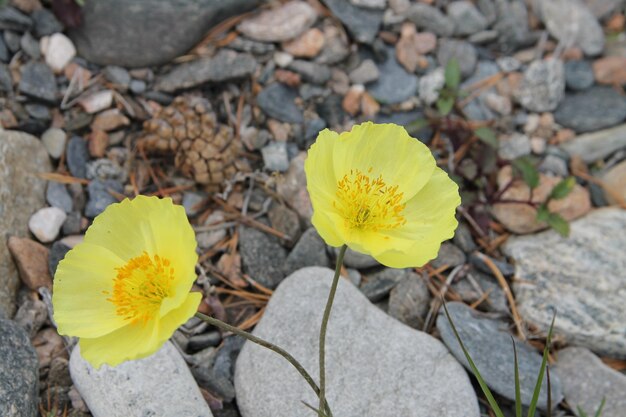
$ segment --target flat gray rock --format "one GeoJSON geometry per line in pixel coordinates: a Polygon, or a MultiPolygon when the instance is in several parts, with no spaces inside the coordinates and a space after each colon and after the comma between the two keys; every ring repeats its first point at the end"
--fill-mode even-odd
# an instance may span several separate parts
{"type": "Polygon", "coordinates": [[[397,61],[396,56],[395,48],[387,48],[387,57],[385,61],[379,65],[379,78],[367,87],[368,92],[377,100],[382,103],[391,104],[399,103],[409,99],[417,93],[418,83],[418,79],[416,75],[407,72],[397,61]]]}
{"type": "Polygon", "coordinates": [[[212,414],[184,360],[178,351],[169,341],[158,352],[144,359],[125,362],[116,367],[102,366],[98,371],[81,357],[79,345],[73,350],[70,360],[70,373],[75,386],[81,395],[94,417],[122,417],[137,416],[146,417],[150,416],[169,417],[212,417],[212,414]]]}
{"type": "Polygon", "coordinates": [[[579,406],[588,416],[593,416],[600,405],[603,398],[607,400],[602,413],[602,417],[623,417],[626,406],[626,375],[620,373],[604,364],[600,359],[587,349],[576,347],[569,347],[558,352],[556,367],[562,379],[565,398],[570,406],[575,409],[579,406]]]}
{"type": "Polygon", "coordinates": [[[557,123],[565,127],[571,128],[577,132],[589,132],[607,128],[623,122],[626,117],[626,99],[611,87],[596,86],[577,93],[567,94],[562,102],[554,113],[554,117],[557,123]]]}
{"type": "Polygon", "coordinates": [[[524,108],[533,112],[541,112],[552,111],[557,108],[564,96],[565,88],[565,76],[563,62],[558,59],[549,58],[544,60],[537,60],[531,63],[526,70],[518,89],[514,93],[515,97],[524,108]]]}
{"type": "Polygon", "coordinates": [[[10,236],[26,237],[28,233],[28,222],[31,215],[45,205],[45,197],[46,181],[39,178],[37,174],[51,171],[50,163],[48,155],[41,141],[28,134],[15,131],[0,131],[0,138],[0,307],[0,311],[4,311],[7,316],[11,316],[15,310],[14,299],[19,283],[19,279],[17,270],[6,246],[6,239],[10,236]]]}
{"type": "MultiPolygon", "coordinates": [[[[499,320],[491,319],[480,313],[476,312],[463,303],[452,302],[447,305],[450,315],[465,346],[486,383],[492,390],[512,401],[515,401],[514,368],[514,352],[512,344],[511,334],[508,329],[509,323],[499,320]]],[[[526,407],[530,404],[543,357],[535,349],[519,340],[515,339],[515,344],[517,349],[520,381],[521,401],[526,407]]],[[[437,319],[437,327],[444,342],[460,362],[468,369],[470,368],[443,310],[437,319]]],[[[552,404],[556,406],[563,398],[560,380],[557,374],[551,371],[552,404]]],[[[544,377],[541,392],[537,406],[541,409],[547,409],[547,381],[544,377]]]]}
{"type": "Polygon", "coordinates": [[[350,2],[345,0],[324,0],[324,2],[331,11],[345,26],[355,40],[360,43],[373,44],[383,19],[383,11],[360,7],[354,5],[350,2]]]}
{"type": "Polygon", "coordinates": [[[599,159],[603,159],[619,149],[626,146],[626,123],[615,127],[591,133],[580,135],[562,145],[561,148],[567,152],[570,156],[580,156],[584,162],[588,164],[594,162],[599,159]]]}
{"type": "Polygon", "coordinates": [[[0,406],[0,416],[5,417],[35,417],[39,415],[37,410],[39,390],[39,363],[36,352],[30,342],[29,335],[23,327],[13,321],[2,318],[2,314],[0,311],[0,359],[0,406]]]}
{"type": "MultiPolygon", "coordinates": [[[[475,392],[464,370],[441,343],[429,335],[412,329],[391,318],[373,305],[348,281],[341,278],[327,334],[327,397],[335,416],[350,417],[374,416],[379,417],[478,417],[479,413],[475,392]]],[[[263,316],[253,333],[287,349],[315,377],[318,371],[318,331],[333,275],[331,269],[311,267],[299,270],[284,280],[272,297],[263,316]]],[[[275,353],[246,341],[236,364],[235,383],[238,405],[243,417],[285,417],[304,416],[310,413],[300,401],[316,404],[316,397],[308,385],[286,361],[275,353]]]]}
{"type": "Polygon", "coordinates": [[[505,253],[514,259],[516,266],[516,279],[514,286],[518,308],[523,319],[538,326],[542,332],[547,332],[555,308],[557,312],[554,331],[565,337],[566,342],[589,348],[600,354],[626,359],[626,302],[626,258],[623,251],[626,246],[626,211],[616,208],[606,208],[594,211],[582,218],[571,223],[571,233],[567,239],[552,231],[531,235],[510,238],[504,247],[505,253]]]}

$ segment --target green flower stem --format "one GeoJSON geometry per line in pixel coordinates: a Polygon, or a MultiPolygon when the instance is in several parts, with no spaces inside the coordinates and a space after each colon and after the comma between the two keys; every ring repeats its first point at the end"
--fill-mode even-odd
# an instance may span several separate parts
{"type": "MultiPolygon", "coordinates": [[[[339,280],[340,272],[347,246],[343,245],[341,248],[337,258],[336,266],[333,280],[324,313],[320,330],[319,343],[319,370],[320,374],[319,379],[320,381],[319,404],[320,411],[327,402],[325,396],[326,381],[325,380],[325,342],[327,327],[335,295],[339,280]]],[[[327,409],[329,417],[333,417],[328,407],[327,409]]]]}
{"type": "MultiPolygon", "coordinates": [[[[287,360],[302,376],[313,390],[318,397],[320,394],[320,389],[307,371],[293,356],[283,349],[271,343],[253,335],[252,334],[207,315],[197,312],[195,316],[208,323],[223,330],[233,333],[261,346],[273,351],[287,360]]],[[[324,401],[325,409],[329,410],[328,404],[324,401]]]]}

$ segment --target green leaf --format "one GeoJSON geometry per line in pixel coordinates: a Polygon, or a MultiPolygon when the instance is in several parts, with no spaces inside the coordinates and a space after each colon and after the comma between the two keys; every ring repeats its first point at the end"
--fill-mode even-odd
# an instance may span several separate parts
{"type": "Polygon", "coordinates": [[[547,222],[550,215],[550,212],[545,202],[538,207],[537,211],[536,220],[540,222],[547,222]]]}
{"type": "Polygon", "coordinates": [[[517,350],[513,336],[511,336],[514,352],[514,360],[515,394],[515,403],[516,417],[522,417],[522,410],[521,393],[518,362],[518,357],[517,350]]]}
{"type": "Polygon", "coordinates": [[[448,115],[451,111],[454,105],[455,101],[454,97],[446,96],[445,97],[441,97],[437,100],[436,104],[440,114],[444,116],[448,115]]]}
{"type": "Polygon", "coordinates": [[[556,316],[556,312],[555,311],[548,333],[546,343],[544,349],[542,358],[542,362],[537,379],[528,411],[528,417],[534,417],[537,404],[542,385],[543,379],[547,365],[548,356],[551,343],[554,324],[556,316]]]}
{"type": "Polygon", "coordinates": [[[494,131],[488,127],[480,127],[473,132],[481,141],[490,146],[496,149],[499,147],[499,142],[494,131]]]}
{"type": "Polygon", "coordinates": [[[536,168],[528,158],[522,157],[513,161],[513,165],[520,173],[525,183],[532,189],[536,188],[539,184],[539,174],[536,168]]]}
{"type": "Polygon", "coordinates": [[[564,237],[568,237],[570,232],[570,227],[568,222],[562,216],[557,213],[550,213],[550,214],[547,220],[548,225],[557,232],[564,237]]]}
{"type": "Polygon", "coordinates": [[[606,398],[604,396],[599,407],[597,411],[596,412],[594,417],[600,417],[602,413],[602,411],[604,407],[606,402],[606,398]]]}
{"type": "Polygon", "coordinates": [[[442,300],[442,304],[447,318],[450,324],[454,334],[480,386],[492,409],[496,415],[496,417],[504,417],[504,415],[497,403],[492,393],[483,379],[468,352],[461,339],[448,311],[445,301],[442,300]]]}
{"type": "Polygon", "coordinates": [[[461,78],[461,73],[459,64],[456,58],[451,58],[447,63],[445,69],[445,84],[448,89],[452,90],[456,90],[460,84],[461,78]]]}
{"type": "Polygon", "coordinates": [[[552,190],[548,198],[551,199],[562,199],[569,195],[573,188],[576,183],[575,177],[568,177],[568,178],[561,180],[552,190]]]}

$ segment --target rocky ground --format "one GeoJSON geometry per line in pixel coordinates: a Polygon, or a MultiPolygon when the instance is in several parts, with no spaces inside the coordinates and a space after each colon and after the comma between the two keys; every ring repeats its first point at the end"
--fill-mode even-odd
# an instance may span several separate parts
{"type": "MultiPolygon", "coordinates": [[[[184,206],[197,233],[200,275],[195,288],[206,295],[200,310],[285,345],[315,375],[316,333],[336,252],[326,246],[310,223],[311,211],[303,170],[305,152],[321,129],[345,130],[364,119],[402,124],[431,148],[438,161],[461,186],[463,199],[456,236],[444,244],[438,258],[421,269],[391,270],[364,255],[348,251],[328,339],[329,398],[337,416],[487,416],[486,403],[440,309],[440,296],[447,298],[451,315],[486,381],[511,416],[514,396],[512,334],[519,354],[523,403],[528,406],[552,314],[557,309],[551,379],[554,416],[579,416],[578,405],[591,415],[605,397],[604,417],[623,417],[626,406],[626,305],[626,210],[626,61],[625,6],[623,0],[355,0],[229,1],[227,5],[201,0],[182,1],[177,6],[140,3],[132,14],[124,1],[87,0],[84,9],[63,1],[11,0],[0,11],[0,232],[5,240],[0,245],[0,416],[185,416],[254,417],[308,415],[300,400],[315,402],[297,375],[279,358],[192,318],[156,356],[95,372],[73,348],[74,341],[58,336],[51,318],[50,292],[56,265],[107,205],[135,194],[169,196],[184,206]],[[558,230],[569,222],[570,237],[563,237],[536,216],[543,202],[563,220],[551,225],[558,230]],[[553,199],[555,185],[571,175],[577,181],[564,197],[553,199]],[[455,59],[459,66],[461,85],[451,93],[447,72],[455,59]],[[450,114],[440,111],[447,93],[455,96],[450,114]]],[[[548,387],[544,384],[538,415],[545,415],[548,387]]]]}

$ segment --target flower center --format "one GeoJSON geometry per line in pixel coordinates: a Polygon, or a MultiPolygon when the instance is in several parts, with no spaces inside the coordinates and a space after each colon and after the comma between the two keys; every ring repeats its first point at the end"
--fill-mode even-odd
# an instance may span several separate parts
{"type": "MultiPolygon", "coordinates": [[[[394,229],[405,224],[406,220],[402,214],[405,206],[402,202],[403,193],[398,191],[398,185],[390,186],[386,184],[380,175],[376,178],[371,177],[358,170],[351,170],[349,174],[344,175],[342,179],[338,181],[336,194],[337,200],[333,202],[334,207],[338,210],[349,228],[373,231],[394,229]]],[[[370,167],[368,175],[373,171],[370,167]]]]}
{"type": "Polygon", "coordinates": [[[163,299],[171,296],[173,292],[174,269],[170,265],[170,260],[155,255],[151,258],[145,251],[141,256],[130,259],[124,266],[117,268],[117,275],[114,280],[113,293],[107,300],[115,305],[117,314],[134,323],[139,322],[145,322],[154,317],[160,308],[163,299]]]}

